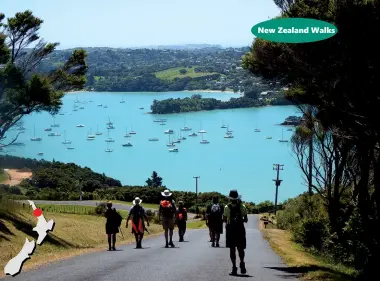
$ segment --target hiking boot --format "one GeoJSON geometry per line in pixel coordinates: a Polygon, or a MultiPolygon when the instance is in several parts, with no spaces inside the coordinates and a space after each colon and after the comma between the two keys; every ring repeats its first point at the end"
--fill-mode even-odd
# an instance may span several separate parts
{"type": "Polygon", "coordinates": [[[109,247],[109,251],[112,251],[112,249],[113,248],[109,247]]]}
{"type": "Polygon", "coordinates": [[[214,247],[215,247],[215,243],[213,241],[211,246],[214,247]]]}
{"type": "Polygon", "coordinates": [[[172,241],[168,243],[170,244],[169,245],[173,248],[175,247],[175,246],[172,241]]]}
{"type": "Polygon", "coordinates": [[[232,270],[230,274],[233,275],[237,275],[237,267],[233,266],[232,269],[232,270]]]}
{"type": "Polygon", "coordinates": [[[240,266],[241,274],[246,274],[247,271],[246,270],[245,263],[244,262],[240,262],[240,266]]]}
{"type": "Polygon", "coordinates": [[[216,247],[220,247],[219,243],[217,241],[216,246],[216,247]]]}
{"type": "Polygon", "coordinates": [[[166,242],[165,248],[168,248],[169,246],[170,245],[166,242]]]}
{"type": "Polygon", "coordinates": [[[116,248],[114,247],[111,248],[113,249],[111,250],[116,251],[116,248]]]}

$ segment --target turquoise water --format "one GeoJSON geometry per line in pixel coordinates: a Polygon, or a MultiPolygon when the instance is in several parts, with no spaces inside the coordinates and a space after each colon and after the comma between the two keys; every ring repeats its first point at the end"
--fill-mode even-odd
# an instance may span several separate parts
{"type": "MultiPolygon", "coordinates": [[[[275,163],[284,164],[284,170],[279,174],[283,181],[279,190],[279,201],[292,197],[306,190],[294,156],[291,151],[290,143],[279,143],[282,133],[285,139],[290,139],[292,132],[281,126],[276,125],[290,115],[299,115],[295,107],[289,106],[224,110],[155,116],[147,113],[153,100],[190,96],[195,93],[184,92],[162,93],[92,93],[84,92],[68,94],[64,98],[64,104],[61,111],[65,115],[57,115],[54,122],[61,127],[52,128],[52,132],[59,132],[61,136],[50,137],[44,129],[53,124],[53,117],[46,113],[35,114],[25,117],[23,121],[26,130],[18,139],[26,145],[13,148],[6,153],[17,156],[76,163],[120,180],[124,185],[143,185],[154,169],[163,178],[163,182],[169,189],[195,191],[195,176],[199,176],[199,192],[216,191],[226,194],[232,189],[238,189],[245,200],[257,202],[274,199],[275,189],[273,180],[277,174],[271,165],[275,163]],[[177,153],[168,151],[168,136],[163,130],[172,129],[178,134],[185,121],[186,116],[186,125],[197,132],[202,129],[208,131],[203,137],[211,143],[201,144],[201,133],[196,137],[188,137],[189,132],[181,132],[187,139],[176,145],[177,153]],[[108,131],[115,142],[111,143],[104,142],[107,137],[106,124],[109,118],[116,128],[108,131]],[[222,120],[233,131],[234,139],[223,138],[227,130],[221,128],[222,120]],[[103,134],[92,141],[87,140],[90,129],[94,135],[98,127],[103,134]],[[134,130],[136,134],[129,138],[125,138],[126,128],[134,130]],[[42,142],[32,141],[34,126],[38,137],[42,137],[42,142]],[[158,118],[167,118],[166,126],[152,121],[158,118]],[[69,145],[62,144],[65,130],[67,139],[73,142],[69,145]],[[85,108],[73,111],[74,103],[85,108]],[[122,143],[131,142],[133,147],[122,147],[122,143]],[[155,136],[160,141],[147,141],[155,136]],[[107,145],[114,152],[105,152],[107,145]],[[108,108],[99,107],[98,104],[108,105],[108,108]],[[73,146],[74,150],[68,150],[66,146],[73,146]],[[262,132],[255,132],[256,125],[262,132]],[[84,124],[83,128],[75,127],[79,124],[84,124]],[[37,152],[43,152],[43,156],[38,156],[37,152]],[[120,103],[123,96],[126,103],[120,103]],[[265,138],[272,135],[272,139],[265,138]]],[[[237,95],[224,93],[200,93],[205,97],[213,97],[226,100],[237,95]]]]}

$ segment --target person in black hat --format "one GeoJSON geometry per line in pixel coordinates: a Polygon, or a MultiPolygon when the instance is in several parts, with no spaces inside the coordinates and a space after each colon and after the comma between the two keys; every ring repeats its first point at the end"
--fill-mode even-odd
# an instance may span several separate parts
{"type": "Polygon", "coordinates": [[[226,224],[226,247],[230,249],[230,257],[233,265],[231,275],[237,275],[236,256],[236,250],[237,248],[240,260],[240,269],[242,274],[246,273],[245,263],[244,261],[246,245],[246,233],[244,223],[248,222],[247,210],[245,206],[241,201],[241,195],[238,194],[237,190],[231,190],[229,194],[228,198],[231,202],[225,206],[224,211],[223,219],[226,224]]]}
{"type": "Polygon", "coordinates": [[[122,220],[122,219],[121,215],[117,212],[115,208],[112,208],[112,202],[107,202],[107,205],[106,203],[107,208],[105,212],[106,222],[106,233],[108,237],[108,239],[109,251],[116,250],[115,248],[116,240],[116,234],[119,233],[119,228],[121,224],[122,220]],[[112,247],[111,244],[111,240],[112,242],[112,247]]]}

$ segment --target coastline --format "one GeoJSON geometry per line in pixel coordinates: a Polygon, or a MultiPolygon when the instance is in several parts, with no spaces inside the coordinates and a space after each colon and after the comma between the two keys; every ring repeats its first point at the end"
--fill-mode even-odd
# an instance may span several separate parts
{"type": "MultiPolygon", "coordinates": [[[[170,91],[173,92],[185,92],[204,93],[218,93],[235,94],[241,96],[242,96],[245,94],[240,92],[235,93],[232,91],[228,91],[210,90],[183,90],[181,91],[170,91]]],[[[77,91],[73,91],[65,92],[65,94],[71,94],[82,93],[95,92],[97,91],[85,90],[75,90],[77,91]]],[[[114,91],[116,92],[109,92],[112,93],[129,93],[122,91],[118,92],[114,91]]],[[[139,91],[142,92],[144,91],[139,91]]],[[[157,92],[160,93],[162,92],[157,92]]],[[[139,93],[138,91],[137,93],[139,93]]]]}

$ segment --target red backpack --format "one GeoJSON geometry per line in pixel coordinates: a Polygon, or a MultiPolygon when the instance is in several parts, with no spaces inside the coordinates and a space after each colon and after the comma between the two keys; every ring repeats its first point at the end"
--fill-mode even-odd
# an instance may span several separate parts
{"type": "Polygon", "coordinates": [[[162,216],[166,218],[169,218],[173,217],[174,213],[174,208],[172,202],[168,200],[162,200],[160,203],[161,210],[162,216]]]}

